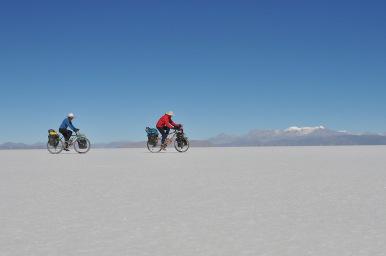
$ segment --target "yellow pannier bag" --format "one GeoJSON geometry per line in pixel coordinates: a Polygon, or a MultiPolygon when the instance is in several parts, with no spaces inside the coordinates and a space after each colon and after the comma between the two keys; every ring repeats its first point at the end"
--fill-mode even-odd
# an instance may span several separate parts
{"type": "Polygon", "coordinates": [[[59,134],[54,130],[50,129],[49,131],[49,135],[52,136],[56,136],[59,134]]]}

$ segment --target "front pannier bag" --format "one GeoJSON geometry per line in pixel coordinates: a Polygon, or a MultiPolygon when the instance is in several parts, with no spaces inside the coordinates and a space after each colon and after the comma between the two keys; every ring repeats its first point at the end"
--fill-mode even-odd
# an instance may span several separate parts
{"type": "Polygon", "coordinates": [[[87,142],[86,138],[82,138],[82,137],[77,140],[79,148],[82,149],[87,149],[87,142]]]}

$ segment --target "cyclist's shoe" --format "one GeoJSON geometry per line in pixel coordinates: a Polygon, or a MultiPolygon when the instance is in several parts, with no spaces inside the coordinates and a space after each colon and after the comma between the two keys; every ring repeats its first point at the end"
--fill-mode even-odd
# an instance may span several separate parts
{"type": "Polygon", "coordinates": [[[68,146],[69,148],[68,142],[65,142],[64,144],[64,148],[62,148],[66,151],[69,151],[68,146]]]}
{"type": "Polygon", "coordinates": [[[167,151],[166,150],[167,144],[165,143],[161,145],[161,150],[167,151]]]}

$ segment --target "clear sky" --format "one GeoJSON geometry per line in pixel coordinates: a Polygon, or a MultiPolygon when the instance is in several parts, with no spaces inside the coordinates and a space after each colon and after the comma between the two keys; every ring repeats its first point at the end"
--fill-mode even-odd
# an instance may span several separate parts
{"type": "Polygon", "coordinates": [[[175,121],[184,123],[190,138],[205,138],[221,133],[243,133],[251,129],[285,128],[292,125],[303,126],[323,125],[339,130],[386,132],[386,1],[209,1],[16,1],[0,2],[0,104],[1,126],[0,141],[28,142],[45,141],[48,128],[57,128],[67,112],[74,112],[78,117],[74,123],[96,143],[118,140],[139,140],[145,138],[144,126],[153,126],[160,115],[169,110],[176,112],[175,121]]]}

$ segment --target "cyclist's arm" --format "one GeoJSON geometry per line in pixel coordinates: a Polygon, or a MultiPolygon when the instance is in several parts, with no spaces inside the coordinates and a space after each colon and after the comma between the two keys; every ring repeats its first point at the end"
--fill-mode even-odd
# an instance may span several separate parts
{"type": "MultiPolygon", "coordinates": [[[[173,127],[177,127],[179,125],[175,123],[171,120],[170,121],[170,123],[173,127]]],[[[170,128],[172,128],[171,126],[170,128]]]]}
{"type": "Polygon", "coordinates": [[[169,120],[168,119],[165,123],[166,126],[171,129],[174,128],[173,123],[173,121],[169,120]]]}
{"type": "Polygon", "coordinates": [[[171,129],[175,127],[170,123],[167,123],[166,126],[171,129]]]}
{"type": "Polygon", "coordinates": [[[73,122],[69,122],[69,126],[71,129],[72,130],[75,132],[79,129],[75,128],[73,124],[71,123],[73,122]]]}

